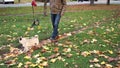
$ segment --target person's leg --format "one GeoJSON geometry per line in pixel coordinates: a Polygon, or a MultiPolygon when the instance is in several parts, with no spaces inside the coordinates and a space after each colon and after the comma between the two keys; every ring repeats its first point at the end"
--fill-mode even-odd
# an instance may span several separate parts
{"type": "Polygon", "coordinates": [[[56,17],[54,25],[55,27],[54,26],[54,31],[55,39],[58,35],[58,30],[60,19],[61,18],[60,14],[57,14],[56,17]]]}
{"type": "Polygon", "coordinates": [[[52,19],[53,30],[52,37],[50,38],[55,39],[56,39],[56,38],[58,35],[58,28],[59,22],[61,17],[60,14],[57,14],[53,15],[53,13],[51,17],[52,19]]]}
{"type": "Polygon", "coordinates": [[[53,29],[55,27],[54,24],[56,16],[56,14],[51,14],[51,18],[53,29]]]}

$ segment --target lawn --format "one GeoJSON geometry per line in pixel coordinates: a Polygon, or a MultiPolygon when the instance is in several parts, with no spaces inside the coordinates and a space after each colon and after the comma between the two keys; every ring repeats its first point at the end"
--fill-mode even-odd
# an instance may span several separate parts
{"type": "MultiPolygon", "coordinates": [[[[7,50],[7,52],[11,51],[11,49],[15,47],[16,48],[20,46],[20,44],[18,40],[21,36],[26,37],[30,37],[35,35],[39,35],[39,39],[40,41],[48,39],[51,35],[52,29],[50,17],[50,16],[48,12],[48,16],[44,17],[42,13],[43,8],[41,7],[36,7],[36,12],[35,16],[40,20],[40,24],[39,26],[35,26],[33,30],[28,29],[31,25],[33,21],[32,12],[31,7],[8,8],[0,8],[0,19],[0,55],[1,53],[0,60],[0,67],[3,68],[24,68],[22,67],[29,68],[116,68],[114,67],[119,68],[120,64],[120,58],[119,60],[120,54],[120,26],[120,9],[119,5],[112,5],[108,6],[104,5],[97,5],[93,6],[85,5],[77,5],[75,6],[68,6],[64,16],[61,19],[59,26],[59,31],[61,36],[65,35],[68,37],[59,40],[58,44],[49,43],[44,45],[40,48],[36,50],[29,54],[24,54],[24,53],[17,55],[12,53],[12,54],[9,53],[5,54],[7,50]]],[[[48,11],[49,12],[49,8],[48,11]]]]}

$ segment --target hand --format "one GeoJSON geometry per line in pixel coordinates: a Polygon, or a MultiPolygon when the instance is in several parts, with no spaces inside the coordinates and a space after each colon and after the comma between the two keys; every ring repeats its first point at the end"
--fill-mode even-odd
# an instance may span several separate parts
{"type": "Polygon", "coordinates": [[[61,16],[65,15],[64,14],[63,10],[61,13],[61,16]]]}

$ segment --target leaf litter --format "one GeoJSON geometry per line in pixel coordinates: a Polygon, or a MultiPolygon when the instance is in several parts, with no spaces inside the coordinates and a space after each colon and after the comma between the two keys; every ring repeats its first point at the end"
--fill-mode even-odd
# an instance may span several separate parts
{"type": "MultiPolygon", "coordinates": [[[[21,68],[23,65],[25,68],[32,67],[36,67],[36,66],[40,68],[47,67],[49,67],[49,61],[47,60],[50,60],[50,62],[54,63],[58,60],[64,62],[66,61],[65,57],[70,58],[73,56],[72,52],[74,49],[76,53],[77,51],[77,54],[82,56],[87,57],[92,55],[95,54],[99,57],[102,57],[108,60],[106,61],[100,61],[95,55],[95,58],[89,60],[90,64],[90,66],[91,68],[96,67],[100,68],[102,67],[106,68],[110,68],[114,67],[109,63],[112,62],[117,61],[117,64],[116,64],[118,68],[120,67],[120,49],[118,49],[118,57],[111,57],[107,55],[104,54],[106,53],[111,54],[115,53],[111,50],[102,51],[98,50],[88,51],[84,51],[80,52],[77,46],[75,45],[71,42],[67,41],[63,44],[64,43],[58,43],[56,47],[53,48],[53,50],[50,50],[50,48],[53,44],[52,45],[49,39],[41,41],[39,46],[38,47],[34,47],[27,53],[26,54],[23,59],[26,59],[27,61],[23,63],[24,62],[20,62],[16,61],[19,59],[17,57],[22,54],[24,53],[20,50],[20,49],[12,47],[11,45],[7,46],[9,47],[9,51],[8,53],[4,53],[1,57],[0,55],[0,60],[5,60],[5,62],[1,63],[0,64],[1,65],[7,65],[8,67],[13,65],[17,65],[18,68],[21,68]],[[31,55],[34,50],[38,49],[41,48],[42,48],[41,52],[44,53],[51,53],[53,51],[54,53],[46,57],[45,57],[40,54],[39,53],[35,55],[31,55]],[[35,63],[31,62],[32,58],[36,59],[36,62],[35,63]],[[60,48],[58,47],[63,47],[62,52],[59,52],[60,48]],[[48,44],[51,45],[49,46],[48,45],[48,44]]],[[[75,34],[81,33],[83,31],[87,29],[91,28],[91,24],[90,26],[86,26],[79,30],[67,33],[63,33],[65,34],[59,36],[59,39],[61,39],[69,37],[75,34]]],[[[93,38],[92,40],[86,39],[84,40],[82,44],[85,44],[94,43],[98,41],[97,39],[93,38]]],[[[108,32],[110,32],[114,31],[114,27],[109,28],[105,30],[108,32]]],[[[92,25],[99,27],[100,24],[103,24],[101,23],[97,23],[96,25],[94,24],[92,25]]],[[[105,39],[104,42],[109,43],[110,41],[105,39]]],[[[89,34],[93,34],[94,36],[94,32],[90,31],[92,32],[87,33],[89,34]]],[[[75,68],[78,68],[78,66],[79,65],[75,64],[75,68]]],[[[69,65],[67,64],[69,63],[65,63],[65,66],[69,65]]],[[[77,20],[74,20],[70,22],[74,22],[77,20]]],[[[0,49],[4,48],[5,47],[1,47],[0,49]]],[[[30,29],[28,28],[28,30],[32,30],[30,29]]],[[[26,34],[28,34],[27,32],[26,34]]]]}

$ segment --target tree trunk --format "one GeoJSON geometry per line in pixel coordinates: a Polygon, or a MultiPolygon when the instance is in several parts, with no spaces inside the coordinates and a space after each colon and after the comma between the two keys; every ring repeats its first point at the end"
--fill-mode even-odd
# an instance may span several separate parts
{"type": "Polygon", "coordinates": [[[90,5],[94,5],[94,0],[90,0],[90,5]]]}
{"type": "Polygon", "coordinates": [[[47,16],[47,0],[45,0],[44,5],[44,16],[47,16]]]}
{"type": "Polygon", "coordinates": [[[50,1],[48,0],[35,0],[39,2],[43,2],[44,3],[43,12],[44,16],[47,16],[47,3],[50,1]]]}
{"type": "Polygon", "coordinates": [[[18,3],[22,2],[20,1],[22,0],[18,0],[18,3]]]}
{"type": "Polygon", "coordinates": [[[107,0],[107,5],[110,5],[110,0],[107,0]]]}

